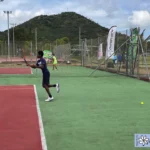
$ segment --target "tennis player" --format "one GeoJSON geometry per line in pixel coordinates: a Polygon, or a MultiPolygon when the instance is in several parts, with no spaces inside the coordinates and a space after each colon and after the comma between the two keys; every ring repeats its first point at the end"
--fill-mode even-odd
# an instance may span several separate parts
{"type": "Polygon", "coordinates": [[[54,69],[58,70],[57,67],[57,59],[54,53],[52,55],[53,69],[54,71],[54,69]]]}
{"type": "Polygon", "coordinates": [[[32,68],[37,68],[42,70],[43,76],[43,82],[42,80],[43,89],[44,87],[48,95],[48,99],[44,100],[46,101],[49,102],[47,101],[52,101],[54,99],[53,96],[52,96],[50,91],[49,88],[54,87],[56,88],[57,92],[57,94],[60,90],[59,84],[58,83],[56,84],[51,85],[49,82],[50,80],[50,73],[47,67],[46,61],[43,57],[44,54],[43,51],[39,51],[37,56],[39,59],[36,64],[37,65],[32,65],[28,64],[26,65],[32,68]]]}

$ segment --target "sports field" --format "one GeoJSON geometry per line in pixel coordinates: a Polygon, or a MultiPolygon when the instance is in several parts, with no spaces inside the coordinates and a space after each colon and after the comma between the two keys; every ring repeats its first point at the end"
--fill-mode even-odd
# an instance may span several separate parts
{"type": "MultiPolygon", "coordinates": [[[[150,103],[150,90],[148,82],[141,81],[123,76],[100,71],[98,71],[91,77],[87,77],[93,70],[88,68],[63,66],[57,71],[52,71],[52,68],[49,68],[51,73],[51,83],[60,82],[60,93],[57,94],[55,88],[51,90],[54,97],[54,102],[45,102],[47,95],[41,85],[41,77],[40,70],[38,70],[38,75],[34,75],[36,70],[25,69],[24,72],[19,70],[11,71],[11,69],[4,70],[0,68],[0,80],[0,93],[1,97],[0,104],[1,109],[0,110],[0,150],[43,150],[56,150],[135,150],[134,145],[134,133],[141,133],[150,134],[150,122],[149,117],[150,111],[149,107],[150,103]],[[139,104],[143,101],[144,105],[139,104]],[[15,73],[21,75],[14,75],[15,73]]],[[[143,148],[137,148],[140,150],[143,148]]]]}

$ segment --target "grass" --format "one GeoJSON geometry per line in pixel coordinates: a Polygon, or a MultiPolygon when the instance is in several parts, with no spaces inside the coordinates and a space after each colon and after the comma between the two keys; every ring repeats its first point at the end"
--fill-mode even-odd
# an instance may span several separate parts
{"type": "MultiPolygon", "coordinates": [[[[52,93],[55,99],[53,102],[47,103],[43,101],[47,97],[46,93],[41,86],[41,78],[28,78],[24,77],[20,78],[4,78],[0,79],[0,85],[21,84],[36,84],[42,114],[46,137],[47,141],[48,149],[57,150],[119,150],[137,150],[134,147],[134,133],[144,133],[150,134],[150,122],[149,117],[150,111],[149,107],[150,103],[149,98],[150,89],[148,83],[133,79],[121,76],[113,76],[109,73],[103,72],[97,72],[95,77],[80,77],[79,74],[80,72],[81,76],[91,73],[90,69],[78,67],[71,68],[63,67],[57,72],[52,72],[51,83],[59,82],[61,86],[61,90],[59,94],[56,93],[55,89],[52,89],[52,93]],[[145,105],[140,105],[141,100],[145,102],[145,105]],[[66,77],[58,77],[60,73],[66,77]]],[[[140,147],[139,150],[143,150],[140,147]]]]}

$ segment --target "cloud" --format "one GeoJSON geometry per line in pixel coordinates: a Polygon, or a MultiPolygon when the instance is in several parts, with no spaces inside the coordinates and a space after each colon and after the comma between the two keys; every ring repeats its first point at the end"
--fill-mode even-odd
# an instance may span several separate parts
{"type": "Polygon", "coordinates": [[[0,2],[0,10],[14,10],[20,7],[22,7],[22,9],[24,5],[29,4],[30,1],[28,0],[5,0],[2,2],[0,2]]]}
{"type": "Polygon", "coordinates": [[[149,12],[145,10],[140,10],[142,11],[133,11],[133,14],[130,16],[128,18],[129,23],[134,26],[141,26],[142,27],[150,25],[150,13],[149,12]]]}
{"type": "MultiPolygon", "coordinates": [[[[8,10],[12,10],[13,12],[10,16],[10,23],[15,23],[19,24],[24,22],[36,16],[41,15],[48,15],[57,14],[66,11],[73,11],[93,20],[101,25],[109,28],[114,25],[117,25],[119,30],[123,30],[130,27],[138,25],[141,26],[149,25],[150,23],[150,15],[149,11],[150,7],[150,1],[148,0],[132,0],[128,1],[120,0],[81,0],[50,0],[52,1],[46,0],[43,1],[39,0],[5,0],[4,2],[0,3],[0,10],[8,10]]],[[[7,18],[5,14],[1,11],[0,14],[0,30],[6,30],[7,28],[7,18]]]]}

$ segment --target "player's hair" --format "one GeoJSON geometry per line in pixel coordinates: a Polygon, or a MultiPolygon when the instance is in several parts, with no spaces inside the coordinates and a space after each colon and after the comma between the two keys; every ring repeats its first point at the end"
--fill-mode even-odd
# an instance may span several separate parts
{"type": "Polygon", "coordinates": [[[38,51],[38,53],[42,58],[44,54],[43,51],[38,51]]]}
{"type": "Polygon", "coordinates": [[[52,53],[53,56],[56,56],[54,55],[56,54],[52,53]]]}

